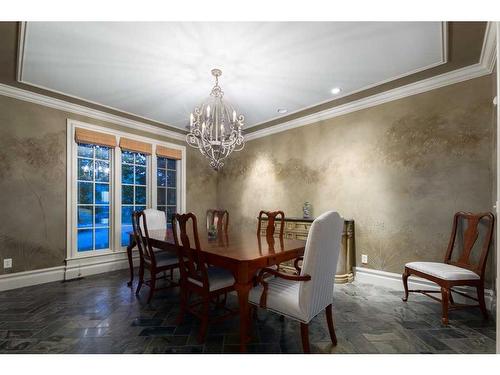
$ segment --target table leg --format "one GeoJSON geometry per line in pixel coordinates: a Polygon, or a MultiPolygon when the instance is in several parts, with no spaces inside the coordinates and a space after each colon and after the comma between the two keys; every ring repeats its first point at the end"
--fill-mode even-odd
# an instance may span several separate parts
{"type": "Polygon", "coordinates": [[[240,314],[240,352],[246,352],[246,343],[248,339],[248,335],[249,321],[250,318],[249,313],[249,305],[248,298],[249,292],[252,287],[252,282],[245,283],[236,283],[235,288],[238,294],[240,314]]]}
{"type": "Polygon", "coordinates": [[[130,276],[130,280],[127,284],[127,286],[132,287],[133,283],[134,275],[133,263],[132,256],[132,251],[135,246],[135,241],[130,241],[129,245],[127,247],[127,254],[129,266],[130,276]]]}

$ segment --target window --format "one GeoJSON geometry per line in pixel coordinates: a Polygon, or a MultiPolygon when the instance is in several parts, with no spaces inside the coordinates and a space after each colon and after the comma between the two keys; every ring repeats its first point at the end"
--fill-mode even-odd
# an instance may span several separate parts
{"type": "Polygon", "coordinates": [[[185,147],[104,127],[96,126],[73,120],[68,120],[67,157],[68,172],[67,177],[67,265],[76,269],[82,264],[97,264],[102,261],[111,264],[116,261],[123,261],[126,257],[124,251],[129,242],[129,233],[133,230],[131,217],[133,212],[143,210],[149,207],[163,210],[171,216],[175,211],[183,212],[185,205],[185,147]],[[100,260],[90,258],[98,255],[100,260]]]}
{"type": "Polygon", "coordinates": [[[129,243],[129,232],[132,231],[132,223],[131,219],[133,211],[141,211],[145,209],[147,204],[147,155],[139,152],[126,151],[122,151],[122,177],[121,181],[122,185],[121,212],[122,224],[121,229],[121,245],[126,247],[129,243]]]}
{"type": "Polygon", "coordinates": [[[167,216],[167,225],[170,226],[170,219],[173,213],[177,212],[177,188],[176,184],[177,170],[176,161],[177,160],[159,156],[157,158],[157,209],[160,210],[165,211],[167,216]]]}
{"type": "Polygon", "coordinates": [[[111,182],[110,178],[111,162],[111,149],[107,147],[89,144],[82,144],[78,144],[77,159],[77,248],[78,252],[82,252],[96,250],[108,249],[110,245],[110,188],[111,182]]]}

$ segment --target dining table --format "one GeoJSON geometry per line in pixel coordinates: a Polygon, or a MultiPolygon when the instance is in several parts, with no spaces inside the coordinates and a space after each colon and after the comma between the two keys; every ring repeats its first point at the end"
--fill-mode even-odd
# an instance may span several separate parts
{"type": "MultiPolygon", "coordinates": [[[[254,231],[234,227],[225,232],[221,232],[214,238],[208,234],[208,230],[202,228],[198,229],[201,250],[208,265],[219,267],[231,271],[235,280],[235,288],[238,298],[240,322],[239,326],[240,332],[240,351],[245,353],[247,342],[249,338],[250,307],[248,299],[249,293],[254,284],[257,274],[260,269],[291,260],[303,255],[306,241],[280,237],[264,236],[259,235],[254,231]]],[[[150,244],[155,248],[174,253],[179,252],[171,230],[156,230],[148,230],[150,244]]],[[[128,285],[132,287],[133,277],[133,271],[132,250],[136,245],[133,233],[131,233],[129,246],[127,248],[131,277],[128,285]]],[[[190,244],[195,244],[192,239],[190,244]]]]}

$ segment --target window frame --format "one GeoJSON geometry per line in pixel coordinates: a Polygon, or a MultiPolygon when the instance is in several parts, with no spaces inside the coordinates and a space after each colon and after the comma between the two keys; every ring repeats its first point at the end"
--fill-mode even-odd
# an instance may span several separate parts
{"type": "Polygon", "coordinates": [[[110,151],[110,157],[108,160],[110,167],[109,179],[108,183],[109,189],[109,200],[107,206],[109,207],[109,222],[107,227],[109,231],[108,244],[109,244],[108,248],[95,249],[95,245],[96,237],[95,233],[97,229],[104,228],[102,227],[96,227],[95,223],[96,209],[98,207],[106,205],[96,203],[96,184],[101,182],[96,181],[95,174],[95,164],[93,168],[93,181],[88,181],[78,180],[78,160],[81,159],[91,160],[95,162],[103,159],[97,159],[95,155],[95,150],[92,158],[83,157],[78,155],[78,143],[75,142],[76,153],[75,158],[75,170],[74,187],[76,196],[75,197],[74,208],[76,212],[76,222],[75,241],[76,251],[83,254],[94,255],[100,254],[108,252],[112,243],[112,232],[113,218],[111,214],[114,209],[114,177],[112,171],[115,163],[114,158],[114,154],[112,148],[108,147],[110,151]],[[78,251],[77,241],[78,239],[78,231],[83,229],[78,229],[78,209],[82,206],[93,206],[92,227],[87,229],[92,229],[92,249],[88,250],[78,251]],[[86,204],[78,204],[78,182],[91,182],[92,184],[93,198],[92,203],[86,204]]]}
{"type": "Polygon", "coordinates": [[[181,213],[185,212],[186,206],[186,146],[134,134],[129,132],[91,124],[71,119],[67,119],[67,212],[66,259],[79,259],[120,253],[126,251],[126,246],[121,246],[121,195],[122,191],[121,174],[122,165],[121,160],[121,150],[119,143],[121,137],[123,137],[152,144],[152,154],[147,156],[147,171],[146,208],[157,208],[157,160],[156,149],[157,145],[174,149],[181,150],[182,159],[176,161],[177,177],[176,187],[177,191],[177,210],[181,213]],[[77,201],[78,145],[75,140],[75,128],[80,128],[97,131],[103,133],[114,135],[117,140],[117,146],[111,150],[111,163],[110,184],[111,188],[110,195],[110,228],[109,249],[89,250],[78,253],[77,242],[77,201]]]}

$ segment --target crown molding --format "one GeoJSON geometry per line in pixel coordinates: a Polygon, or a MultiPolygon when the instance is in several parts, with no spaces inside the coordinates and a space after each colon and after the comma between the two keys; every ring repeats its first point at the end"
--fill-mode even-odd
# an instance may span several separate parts
{"type": "Polygon", "coordinates": [[[108,122],[125,127],[148,132],[149,133],[177,140],[185,140],[185,135],[182,133],[160,128],[160,127],[130,119],[73,103],[30,91],[7,85],[0,83],[0,95],[9,97],[52,108],[84,116],[91,118],[108,122]]]}
{"type": "Polygon", "coordinates": [[[361,110],[396,100],[422,93],[450,85],[486,75],[491,74],[494,68],[496,60],[496,35],[494,22],[488,22],[479,63],[445,73],[364,98],[292,120],[267,128],[248,133],[245,136],[246,141],[250,141],[281,132],[308,125],[361,110]]]}
{"type": "MultiPolygon", "coordinates": [[[[292,120],[267,128],[250,132],[245,135],[246,140],[249,141],[299,127],[308,125],[360,110],[429,91],[449,85],[490,74],[493,70],[496,62],[496,37],[495,22],[488,22],[479,63],[393,89],[319,112],[292,120]]],[[[0,95],[6,96],[57,109],[135,129],[177,140],[184,141],[186,136],[181,130],[177,131],[169,130],[156,126],[80,105],[4,84],[0,84],[0,95]]]]}

